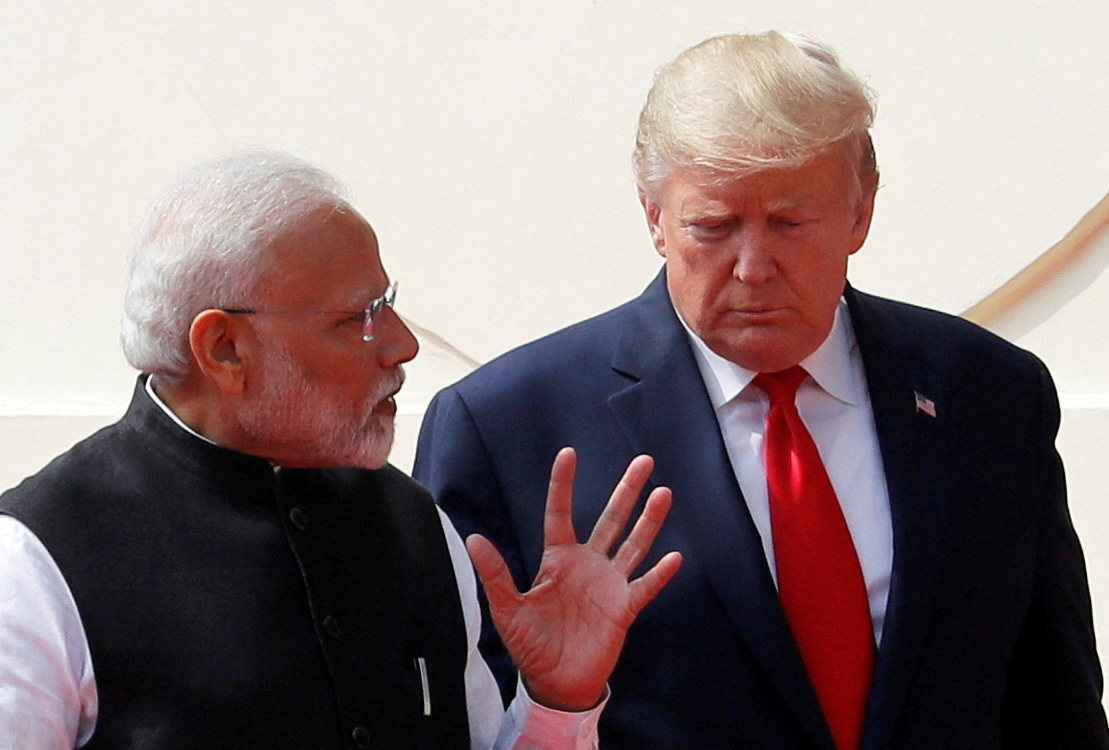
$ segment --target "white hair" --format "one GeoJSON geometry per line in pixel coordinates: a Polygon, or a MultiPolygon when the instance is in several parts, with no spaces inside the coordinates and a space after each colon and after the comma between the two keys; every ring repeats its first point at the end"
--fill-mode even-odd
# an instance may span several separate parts
{"type": "Polygon", "coordinates": [[[175,381],[185,375],[188,365],[188,332],[194,317],[204,309],[250,307],[260,278],[268,266],[264,248],[298,221],[322,208],[343,209],[347,206],[345,189],[331,175],[288,154],[256,150],[238,153],[198,165],[177,177],[152,204],[138,233],[132,253],[121,332],[123,351],[130,364],[143,372],[157,373],[175,381]]]}
{"type": "Polygon", "coordinates": [[[862,175],[876,172],[869,132],[874,115],[871,93],[862,81],[841,66],[833,50],[808,37],[771,31],[763,34],[715,36],[687,50],[657,72],[639,120],[633,163],[639,190],[654,197],[672,169],[688,169],[713,174],[737,176],[768,168],[798,166],[830,148],[842,146],[862,175]]]}

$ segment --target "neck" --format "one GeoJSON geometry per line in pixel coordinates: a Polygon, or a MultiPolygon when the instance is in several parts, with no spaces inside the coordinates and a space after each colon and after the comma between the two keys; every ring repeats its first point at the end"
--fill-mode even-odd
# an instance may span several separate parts
{"type": "Polygon", "coordinates": [[[221,446],[235,448],[234,441],[220,416],[224,411],[221,399],[207,384],[206,380],[187,375],[184,379],[176,380],[151,375],[149,385],[156,395],[175,417],[189,429],[206,439],[221,446]]]}

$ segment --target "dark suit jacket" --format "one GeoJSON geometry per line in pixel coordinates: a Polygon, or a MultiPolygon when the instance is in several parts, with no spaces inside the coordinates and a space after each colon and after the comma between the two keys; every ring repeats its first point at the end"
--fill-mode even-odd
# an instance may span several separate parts
{"type": "MultiPolygon", "coordinates": [[[[424,418],[414,475],[429,487],[463,534],[480,531],[497,544],[521,588],[530,585],[542,550],[542,516],[550,463],[561,445],[579,450],[574,513],[579,534],[587,533],[629,460],[642,452],[656,457],[652,483],[673,488],[674,506],[646,564],[674,548],[686,557],[682,571],[635,622],[610,683],[613,694],[600,724],[605,749],[834,748],[781,607],[756,530],[740,493],[686,335],[671,308],[662,272],[641,296],[621,307],[508,353],[437,395],[424,418]]],[[[848,290],[846,296],[865,369],[891,502],[894,556],[889,604],[864,729],[863,748],[1109,748],[1083,557],[1068,514],[1062,466],[1053,444],[1060,416],[1051,376],[1036,358],[963,320],[848,290]],[[915,391],[935,402],[935,417],[916,409],[915,391]]],[[[484,645],[502,679],[512,674],[490,626],[484,645]]]]}

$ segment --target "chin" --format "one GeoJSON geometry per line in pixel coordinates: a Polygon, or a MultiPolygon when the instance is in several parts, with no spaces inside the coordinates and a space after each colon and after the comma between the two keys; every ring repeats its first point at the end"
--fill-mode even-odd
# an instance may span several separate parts
{"type": "Polygon", "coordinates": [[[359,461],[353,464],[354,467],[370,470],[375,470],[383,468],[388,463],[388,456],[374,457],[359,461]]]}
{"type": "Polygon", "coordinates": [[[381,432],[376,432],[366,437],[352,464],[362,468],[373,469],[380,469],[387,463],[394,441],[394,433],[391,424],[389,430],[381,432]]]}
{"type": "Polygon", "coordinates": [[[778,372],[797,364],[818,348],[824,337],[817,338],[814,343],[797,335],[796,330],[779,327],[748,327],[741,331],[722,335],[715,341],[705,340],[716,353],[741,367],[756,372],[778,372]]]}

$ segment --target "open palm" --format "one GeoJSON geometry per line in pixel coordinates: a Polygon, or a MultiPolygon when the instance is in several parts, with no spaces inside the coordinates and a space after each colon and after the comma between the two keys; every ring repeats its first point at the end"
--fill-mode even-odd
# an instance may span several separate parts
{"type": "Polygon", "coordinates": [[[578,543],[572,523],[572,491],[577,455],[566,447],[554,458],[544,520],[544,551],[538,573],[529,591],[519,593],[503,560],[488,539],[474,534],[465,541],[489,600],[491,616],[534,701],[559,710],[585,710],[596,705],[604,695],[605,684],[616,663],[627,632],[635,618],[676,573],[681,563],[680,553],[670,552],[640,578],[628,581],[633,570],[642,562],[670,508],[671,492],[663,486],[652,491],[629,536],[610,554],[619,540],[654,464],[649,456],[639,456],[629,464],[586,543],[578,543]]]}

